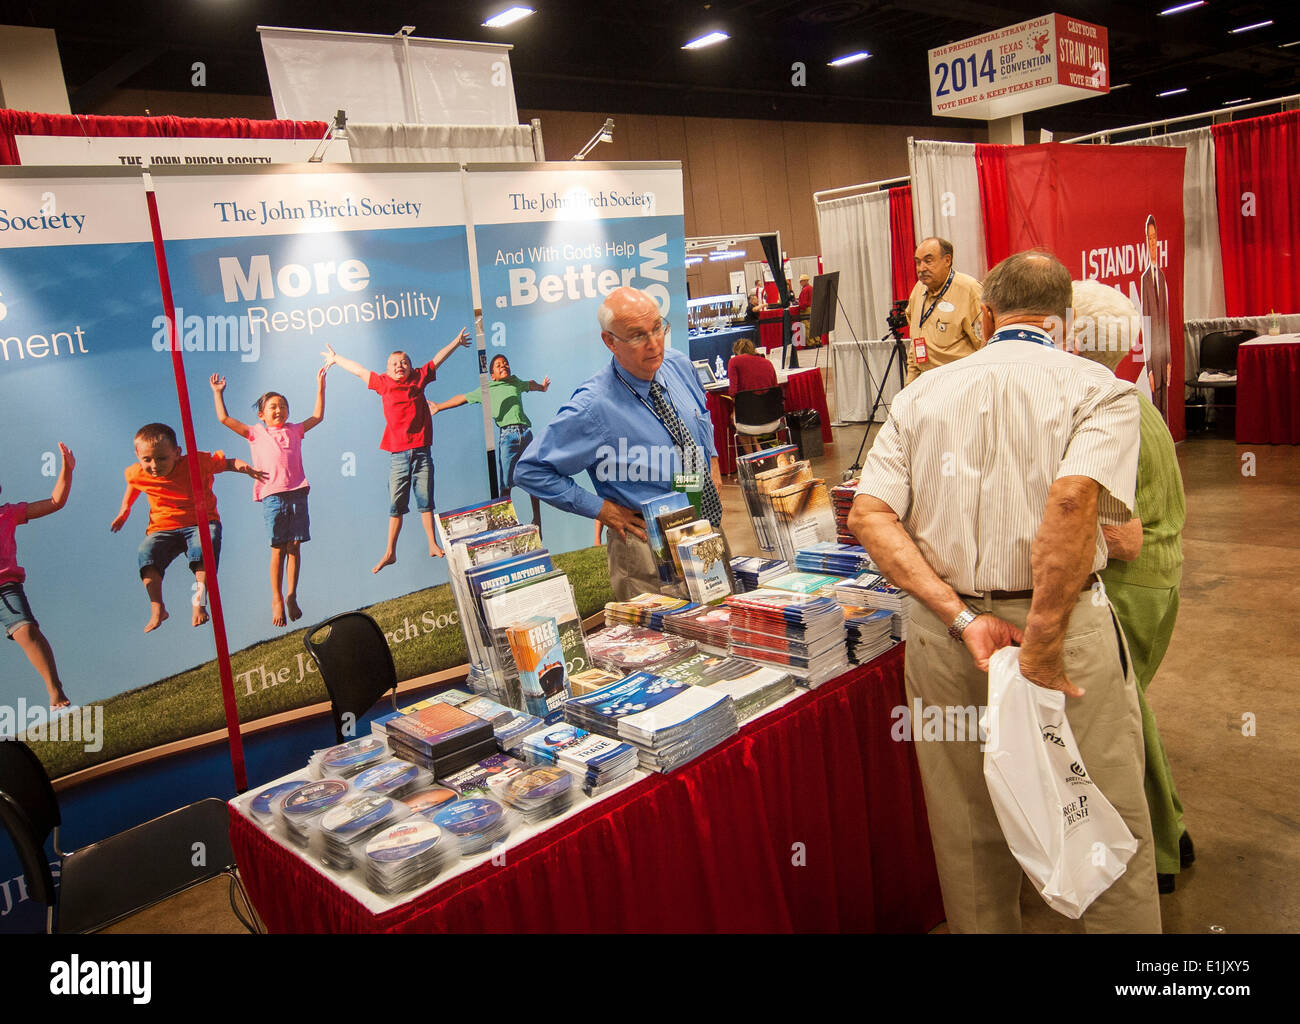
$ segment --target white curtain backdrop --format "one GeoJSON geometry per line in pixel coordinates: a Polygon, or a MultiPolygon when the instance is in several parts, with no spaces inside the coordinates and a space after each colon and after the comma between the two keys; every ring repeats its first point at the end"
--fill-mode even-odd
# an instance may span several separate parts
{"type": "Polygon", "coordinates": [[[346,131],[352,162],[488,163],[493,162],[534,162],[533,135],[530,125],[470,125],[466,126],[391,124],[358,124],[349,122],[346,131]]]}
{"type": "Polygon", "coordinates": [[[1185,228],[1184,289],[1184,320],[1222,319],[1226,311],[1218,219],[1214,143],[1210,128],[1202,128],[1189,131],[1126,142],[1121,144],[1187,148],[1183,193],[1185,228]]]}
{"type": "Polygon", "coordinates": [[[837,330],[831,334],[832,340],[851,341],[855,335],[848,330],[850,323],[859,340],[881,337],[891,303],[891,258],[888,191],[879,191],[816,203],[822,260],[827,271],[839,271],[839,299],[843,307],[837,314],[837,330]]]}
{"type": "Polygon", "coordinates": [[[987,270],[984,228],[974,144],[909,140],[914,226],[918,243],[929,236],[938,236],[952,241],[954,248],[954,268],[981,281],[987,270]]]}

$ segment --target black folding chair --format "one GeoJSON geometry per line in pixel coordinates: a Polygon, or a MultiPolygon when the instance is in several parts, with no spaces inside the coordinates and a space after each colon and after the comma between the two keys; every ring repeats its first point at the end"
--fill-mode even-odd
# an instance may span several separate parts
{"type": "Polygon", "coordinates": [[[229,811],[220,798],[204,799],[67,854],[59,849],[60,809],[55,792],[39,759],[23,741],[0,741],[0,820],[16,847],[31,899],[46,905],[48,933],[84,933],[96,931],[224,873],[231,878],[230,908],[246,929],[258,933],[250,902],[236,873],[236,864],[229,838],[229,811]],[[60,866],[60,881],[56,889],[44,846],[51,835],[60,866]],[[249,912],[247,920],[234,901],[237,887],[249,912]]]}
{"type": "Polygon", "coordinates": [[[1198,354],[1199,371],[1209,370],[1232,375],[1233,379],[1224,381],[1209,381],[1189,380],[1185,383],[1199,395],[1203,391],[1209,391],[1211,400],[1206,403],[1207,409],[1225,409],[1233,411],[1226,419],[1225,428],[1230,428],[1235,420],[1237,357],[1238,349],[1242,343],[1257,337],[1256,331],[1248,330],[1210,332],[1201,339],[1198,354]]]}
{"type": "Polygon", "coordinates": [[[391,692],[392,707],[396,710],[396,672],[390,649],[381,629],[371,617],[361,612],[347,612],[330,618],[308,629],[304,636],[304,645],[319,668],[330,697],[337,742],[356,738],[358,720],[387,693],[391,692]]]}
{"type": "Polygon", "coordinates": [[[781,387],[772,387],[738,392],[733,396],[734,408],[732,419],[733,428],[729,441],[733,453],[738,453],[738,436],[743,435],[755,438],[777,435],[782,429],[789,433],[785,419],[784,400],[781,387]]]}

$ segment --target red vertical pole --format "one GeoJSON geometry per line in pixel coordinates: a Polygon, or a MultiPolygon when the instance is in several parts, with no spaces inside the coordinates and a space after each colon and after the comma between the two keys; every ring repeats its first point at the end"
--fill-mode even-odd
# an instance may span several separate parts
{"type": "MultiPolygon", "coordinates": [[[[218,579],[215,569],[216,561],[208,528],[201,528],[199,533],[211,604],[211,620],[217,651],[217,662],[222,693],[233,773],[237,792],[243,793],[248,788],[244,756],[218,579]]],[[[191,411],[173,298],[155,195],[151,182],[146,175],[147,199],[154,248],[165,315],[167,320],[172,364],[179,403],[186,451],[193,456],[198,451],[191,411]]],[[[188,465],[197,522],[204,527],[208,521],[208,511],[197,458],[189,458],[188,465]]]]}

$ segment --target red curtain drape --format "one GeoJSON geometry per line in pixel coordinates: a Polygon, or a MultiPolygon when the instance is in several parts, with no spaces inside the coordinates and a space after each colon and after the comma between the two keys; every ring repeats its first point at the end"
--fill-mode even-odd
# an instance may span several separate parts
{"type": "Polygon", "coordinates": [[[670,774],[648,778],[507,851],[502,864],[485,863],[378,917],[233,810],[231,836],[242,877],[258,910],[271,932],[863,932],[926,932],[943,917],[920,781],[911,745],[891,740],[892,709],[905,702],[901,646],[745,727],[739,735],[670,774]]]}
{"type": "Polygon", "coordinates": [[[1295,269],[1300,253],[1300,145],[1300,112],[1294,111],[1214,126],[1218,213],[1227,315],[1231,317],[1300,311],[1300,276],[1295,269]]]}
{"type": "Polygon", "coordinates": [[[908,298],[916,282],[914,257],[916,248],[911,185],[889,189],[891,247],[892,298],[908,298]]]}
{"type": "Polygon", "coordinates": [[[1011,253],[1008,208],[1008,190],[1006,170],[1006,145],[975,144],[975,150],[985,237],[987,266],[991,268],[1011,253]]]}
{"type": "Polygon", "coordinates": [[[170,116],[132,116],[66,115],[0,109],[0,165],[18,165],[20,161],[15,141],[16,135],[36,135],[106,137],[184,137],[217,138],[295,139],[322,138],[329,126],[326,122],[314,121],[251,120],[242,118],[186,118],[170,116]]]}

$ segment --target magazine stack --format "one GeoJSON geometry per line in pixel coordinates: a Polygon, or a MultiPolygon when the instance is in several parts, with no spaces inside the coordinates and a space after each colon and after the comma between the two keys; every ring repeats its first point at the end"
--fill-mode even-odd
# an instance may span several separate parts
{"type": "Polygon", "coordinates": [[[848,669],[848,664],[843,611],[839,603],[828,597],[766,589],[727,599],[732,608],[730,654],[767,664],[777,665],[795,677],[803,687],[813,688],[848,669]]]}

